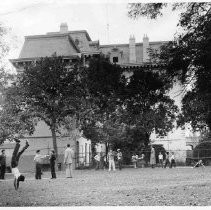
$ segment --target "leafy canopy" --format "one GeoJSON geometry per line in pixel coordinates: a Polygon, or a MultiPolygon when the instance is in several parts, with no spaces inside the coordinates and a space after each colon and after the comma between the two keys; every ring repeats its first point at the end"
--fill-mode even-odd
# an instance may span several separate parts
{"type": "Polygon", "coordinates": [[[158,54],[154,55],[157,59],[157,62],[165,63],[166,65],[165,69],[168,75],[174,79],[175,77],[184,83],[184,90],[180,93],[185,95],[182,104],[182,114],[179,122],[180,126],[190,122],[194,130],[201,130],[211,128],[211,59],[210,61],[211,53],[211,2],[193,2],[191,3],[162,4],[130,4],[128,15],[131,17],[136,18],[143,16],[154,19],[160,16],[163,12],[163,8],[167,6],[171,6],[173,10],[181,11],[178,26],[180,30],[175,35],[174,40],[163,46],[158,54]]]}

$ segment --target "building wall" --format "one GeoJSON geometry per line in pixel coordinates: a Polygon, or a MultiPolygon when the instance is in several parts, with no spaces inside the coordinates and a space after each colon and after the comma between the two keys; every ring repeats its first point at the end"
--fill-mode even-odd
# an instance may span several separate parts
{"type": "MultiPolygon", "coordinates": [[[[102,45],[100,46],[100,50],[102,53],[106,55],[110,55],[110,60],[112,63],[112,57],[115,56],[115,52],[113,52],[113,49],[117,49],[120,52],[122,52],[122,56],[120,62],[119,60],[118,64],[127,64],[131,63],[130,60],[130,49],[129,42],[126,44],[119,44],[115,45],[115,44],[106,45],[102,45]]],[[[144,50],[143,43],[135,43],[135,59],[136,60],[134,63],[142,64],[144,60],[143,58],[145,52],[145,57],[147,56],[148,52],[148,48],[144,50]]],[[[144,45],[150,48],[155,50],[159,50],[160,46],[166,42],[149,42],[149,45],[144,45]]],[[[146,60],[145,61],[146,63],[146,60]]]]}
{"type": "MultiPolygon", "coordinates": [[[[168,151],[173,152],[175,153],[175,157],[177,161],[181,162],[185,162],[186,160],[186,150],[188,150],[191,148],[190,147],[186,145],[187,139],[186,130],[184,130],[180,128],[176,128],[176,124],[175,122],[175,126],[172,130],[172,131],[167,134],[167,136],[160,138],[162,137],[157,137],[154,132],[150,137],[151,141],[155,144],[163,144],[164,148],[168,151]]],[[[175,102],[175,103],[181,110],[181,103],[183,95],[183,86],[178,82],[176,82],[173,87],[168,94],[175,102]]]]}
{"type": "Polygon", "coordinates": [[[76,153],[77,157],[76,164],[78,166],[89,166],[92,160],[91,161],[92,156],[91,147],[91,141],[86,139],[87,138],[81,137],[77,140],[76,145],[76,153]],[[77,145],[78,143],[78,147],[77,145]]]}

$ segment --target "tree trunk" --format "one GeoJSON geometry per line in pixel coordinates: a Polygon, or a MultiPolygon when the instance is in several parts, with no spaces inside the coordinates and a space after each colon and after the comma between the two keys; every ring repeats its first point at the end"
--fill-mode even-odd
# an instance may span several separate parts
{"type": "Polygon", "coordinates": [[[56,157],[58,157],[58,150],[57,146],[56,133],[56,127],[54,123],[51,127],[52,136],[53,142],[53,146],[55,153],[56,157]]]}

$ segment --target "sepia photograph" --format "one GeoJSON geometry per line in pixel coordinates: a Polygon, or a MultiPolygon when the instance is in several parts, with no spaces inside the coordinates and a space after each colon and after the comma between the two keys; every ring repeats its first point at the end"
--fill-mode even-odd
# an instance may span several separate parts
{"type": "Polygon", "coordinates": [[[168,207],[201,206],[206,207],[211,205],[210,191],[211,187],[211,1],[195,2],[190,1],[162,2],[156,1],[100,0],[8,0],[0,2],[0,190],[0,207],[144,207],[168,207]]]}

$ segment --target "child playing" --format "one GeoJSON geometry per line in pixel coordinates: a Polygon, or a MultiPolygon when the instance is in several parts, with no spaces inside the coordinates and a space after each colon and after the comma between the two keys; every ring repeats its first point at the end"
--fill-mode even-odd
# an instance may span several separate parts
{"type": "Polygon", "coordinates": [[[202,160],[199,160],[194,166],[193,168],[203,166],[205,169],[205,167],[202,160]]]}
{"type": "Polygon", "coordinates": [[[144,161],[145,155],[143,154],[142,153],[140,159],[139,157],[140,163],[141,168],[144,168],[145,164],[145,159],[144,161]]]}
{"type": "Polygon", "coordinates": [[[94,157],[96,164],[95,170],[98,170],[100,167],[100,155],[98,154],[97,153],[94,157]]]}
{"type": "Polygon", "coordinates": [[[160,167],[164,168],[163,167],[163,155],[160,151],[158,157],[159,160],[159,163],[160,167]]]}
{"type": "Polygon", "coordinates": [[[173,152],[172,152],[171,156],[170,160],[171,158],[170,164],[170,168],[174,167],[172,166],[176,167],[175,157],[173,152]]]}
{"type": "Polygon", "coordinates": [[[19,183],[20,181],[24,181],[25,179],[25,177],[19,172],[18,167],[18,163],[21,155],[29,146],[28,142],[27,140],[25,145],[20,152],[18,152],[20,147],[20,140],[18,138],[14,138],[14,139],[16,142],[16,143],[12,156],[11,162],[12,172],[14,176],[14,186],[16,190],[19,188],[19,183]]]}
{"type": "Polygon", "coordinates": [[[137,168],[138,155],[133,154],[132,156],[132,160],[134,168],[137,168]]]}

